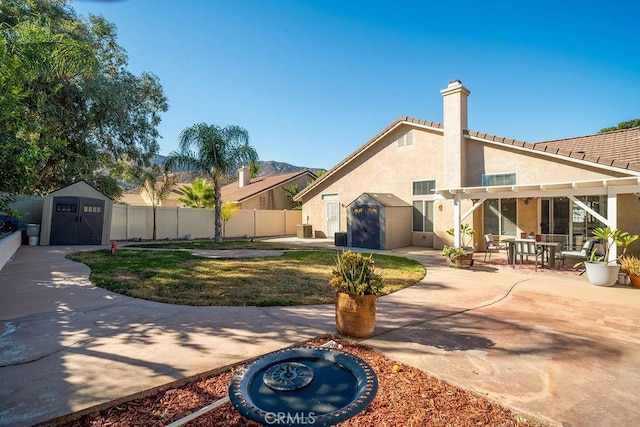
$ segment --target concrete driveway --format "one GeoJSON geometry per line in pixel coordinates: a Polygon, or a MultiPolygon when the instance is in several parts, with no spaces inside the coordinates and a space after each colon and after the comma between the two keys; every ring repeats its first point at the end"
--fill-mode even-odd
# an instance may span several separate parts
{"type": "MultiPolygon", "coordinates": [[[[634,426],[640,424],[640,337],[640,291],[627,287],[600,288],[589,284],[584,277],[569,277],[547,272],[525,273],[479,264],[472,270],[447,269],[438,252],[413,247],[391,252],[421,260],[429,273],[419,284],[379,300],[376,334],[363,342],[396,360],[418,368],[556,426],[634,426]]],[[[155,387],[217,369],[320,335],[335,332],[333,306],[279,307],[184,307],[139,300],[108,292],[90,285],[88,267],[64,258],[67,253],[96,247],[22,247],[0,273],[0,426],[30,425],[99,406],[155,387]]]]}

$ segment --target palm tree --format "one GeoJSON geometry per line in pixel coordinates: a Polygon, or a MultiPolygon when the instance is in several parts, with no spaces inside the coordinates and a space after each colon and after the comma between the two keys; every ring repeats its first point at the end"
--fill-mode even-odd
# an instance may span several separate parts
{"type": "Polygon", "coordinates": [[[153,215],[153,230],[152,239],[156,241],[156,218],[157,206],[161,205],[163,200],[167,198],[176,182],[176,177],[169,174],[167,169],[162,170],[158,165],[154,164],[151,168],[145,171],[141,174],[140,181],[151,202],[153,215]]]}
{"type": "Polygon", "coordinates": [[[179,197],[178,200],[186,204],[184,206],[195,208],[214,208],[214,187],[206,182],[206,179],[195,179],[191,186],[187,185],[183,185],[178,188],[184,193],[184,197],[179,197]]]}
{"type": "Polygon", "coordinates": [[[257,163],[258,157],[256,149],[248,144],[249,138],[247,130],[239,126],[232,125],[222,128],[218,126],[200,123],[184,129],[180,135],[179,144],[179,150],[171,153],[167,159],[167,164],[171,167],[185,167],[193,171],[203,172],[212,178],[214,189],[215,242],[221,243],[222,239],[221,190],[221,175],[235,172],[241,164],[257,163]]]}

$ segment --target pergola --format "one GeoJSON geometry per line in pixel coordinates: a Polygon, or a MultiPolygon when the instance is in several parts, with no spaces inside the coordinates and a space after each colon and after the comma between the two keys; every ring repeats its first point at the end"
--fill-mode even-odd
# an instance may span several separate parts
{"type": "MultiPolygon", "coordinates": [[[[454,208],[454,246],[459,248],[461,244],[460,223],[470,215],[488,199],[516,198],[555,197],[567,197],[580,207],[606,225],[612,228],[617,228],[617,194],[635,194],[640,196],[640,177],[624,177],[618,178],[565,182],[558,183],[476,187],[466,187],[435,190],[436,198],[453,200],[454,208]],[[606,217],[592,209],[576,197],[581,196],[596,196],[606,195],[608,203],[606,217]],[[461,200],[472,200],[474,205],[468,210],[462,213],[461,200]]],[[[613,244],[609,260],[614,260],[617,256],[617,248],[613,244]]]]}

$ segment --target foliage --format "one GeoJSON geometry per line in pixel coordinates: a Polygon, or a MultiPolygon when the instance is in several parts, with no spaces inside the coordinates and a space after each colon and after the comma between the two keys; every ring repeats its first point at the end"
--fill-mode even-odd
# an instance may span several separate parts
{"type": "Polygon", "coordinates": [[[78,17],[66,0],[45,1],[31,0],[4,0],[0,5],[0,153],[0,192],[29,195],[46,193],[83,179],[114,199],[122,193],[117,183],[118,161],[146,164],[157,149],[159,113],[167,110],[166,99],[157,78],[149,72],[136,76],[128,71],[126,52],[116,43],[116,28],[102,17],[90,16],[88,20],[78,17]]]}
{"type": "Polygon", "coordinates": [[[140,176],[140,180],[152,206],[153,218],[153,232],[152,236],[153,240],[156,240],[156,218],[157,206],[161,205],[163,201],[167,198],[176,182],[176,177],[171,175],[166,169],[162,169],[155,163],[151,168],[144,170],[140,176]]]}
{"type": "MultiPolygon", "coordinates": [[[[475,235],[475,231],[470,225],[465,223],[460,223],[460,229],[461,247],[468,247],[472,244],[473,240],[473,236],[475,235]]],[[[454,229],[452,228],[447,230],[445,232],[451,236],[454,236],[454,229]]]]}
{"type": "Polygon", "coordinates": [[[248,166],[249,168],[250,178],[253,179],[258,177],[259,170],[260,168],[260,164],[256,161],[254,162],[250,162],[248,166]]]}
{"type": "Polygon", "coordinates": [[[184,129],[180,135],[179,150],[170,153],[165,162],[170,168],[181,167],[207,174],[213,180],[214,194],[214,204],[215,228],[214,237],[216,242],[222,242],[222,228],[223,224],[221,212],[221,181],[222,175],[231,173],[238,169],[240,165],[248,163],[257,163],[258,157],[255,148],[248,144],[249,136],[247,130],[239,126],[230,125],[223,128],[215,125],[209,125],[205,123],[200,123],[184,129]]]}
{"type": "Polygon", "coordinates": [[[186,207],[199,208],[214,208],[214,190],[213,185],[207,184],[206,179],[195,179],[190,186],[188,185],[183,185],[178,188],[184,193],[184,197],[179,197],[178,200],[184,203],[186,207]]]}
{"type": "Polygon", "coordinates": [[[229,221],[240,209],[240,208],[237,203],[231,202],[226,202],[222,204],[222,208],[221,215],[223,223],[225,223],[229,221]]]}
{"type": "Polygon", "coordinates": [[[332,276],[329,283],[336,291],[353,295],[378,295],[383,287],[382,275],[375,273],[375,265],[372,254],[367,257],[360,253],[355,253],[350,250],[336,255],[335,267],[332,271],[332,276]]]}
{"type": "Polygon", "coordinates": [[[445,245],[442,251],[442,255],[449,258],[449,260],[454,261],[458,259],[460,257],[465,255],[466,251],[462,248],[456,248],[445,245]]]}
{"type": "Polygon", "coordinates": [[[626,273],[631,276],[640,276],[640,258],[633,255],[625,256],[620,259],[621,271],[626,273]]]}
{"type": "Polygon", "coordinates": [[[297,210],[303,209],[302,208],[302,204],[300,201],[296,201],[294,200],[295,196],[299,193],[298,185],[294,184],[290,184],[292,185],[284,186],[282,187],[286,195],[287,199],[291,201],[292,205],[292,209],[297,210]]]}
{"type": "MultiPolygon", "coordinates": [[[[244,258],[226,258],[214,259],[195,256],[184,250],[144,251],[122,248],[112,256],[108,250],[88,251],[71,254],[69,258],[85,263],[91,267],[91,281],[94,285],[129,296],[173,304],[223,306],[274,306],[320,304],[332,304],[336,293],[327,285],[336,252],[332,250],[323,250],[263,242],[227,241],[220,243],[209,241],[191,241],[187,242],[141,245],[147,247],[225,249],[288,249],[282,257],[244,258]]],[[[424,268],[418,261],[394,256],[376,255],[377,264],[385,276],[385,284],[381,294],[388,294],[413,285],[424,277],[424,268]]]]}
{"type": "Polygon", "coordinates": [[[615,131],[617,130],[628,129],[640,126],[640,118],[636,118],[628,121],[621,122],[615,127],[609,127],[601,129],[599,133],[605,133],[615,131]]]}
{"type": "MultiPolygon", "coordinates": [[[[609,227],[598,227],[592,231],[592,234],[595,238],[600,240],[605,250],[604,255],[600,256],[596,255],[596,249],[594,249],[590,255],[590,262],[608,262],[611,250],[614,245],[623,247],[622,253],[618,255],[615,261],[618,262],[625,256],[628,246],[640,237],[637,235],[632,235],[627,232],[624,232],[618,229],[613,229],[609,227]]],[[[584,265],[584,261],[574,264],[574,268],[581,265],[584,265]]]]}

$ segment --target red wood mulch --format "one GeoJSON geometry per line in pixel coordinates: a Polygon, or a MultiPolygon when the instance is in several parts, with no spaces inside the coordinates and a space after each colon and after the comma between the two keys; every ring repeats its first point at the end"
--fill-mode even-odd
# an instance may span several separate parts
{"type": "MultiPolygon", "coordinates": [[[[424,372],[408,366],[397,364],[380,353],[363,346],[336,339],[343,347],[343,351],[352,353],[364,360],[374,369],[378,377],[379,388],[373,403],[362,412],[339,425],[346,426],[506,426],[541,427],[540,423],[527,419],[483,398],[430,376],[424,372]]],[[[153,396],[115,405],[101,412],[83,416],[78,420],[63,425],[67,427],[130,426],[165,426],[228,395],[228,388],[233,372],[229,371],[211,377],[194,381],[183,386],[160,392],[153,396]]],[[[236,411],[232,404],[228,402],[185,425],[192,426],[260,426],[254,422],[246,419],[236,411]]],[[[305,344],[317,347],[330,339],[322,338],[305,344]]]]}

